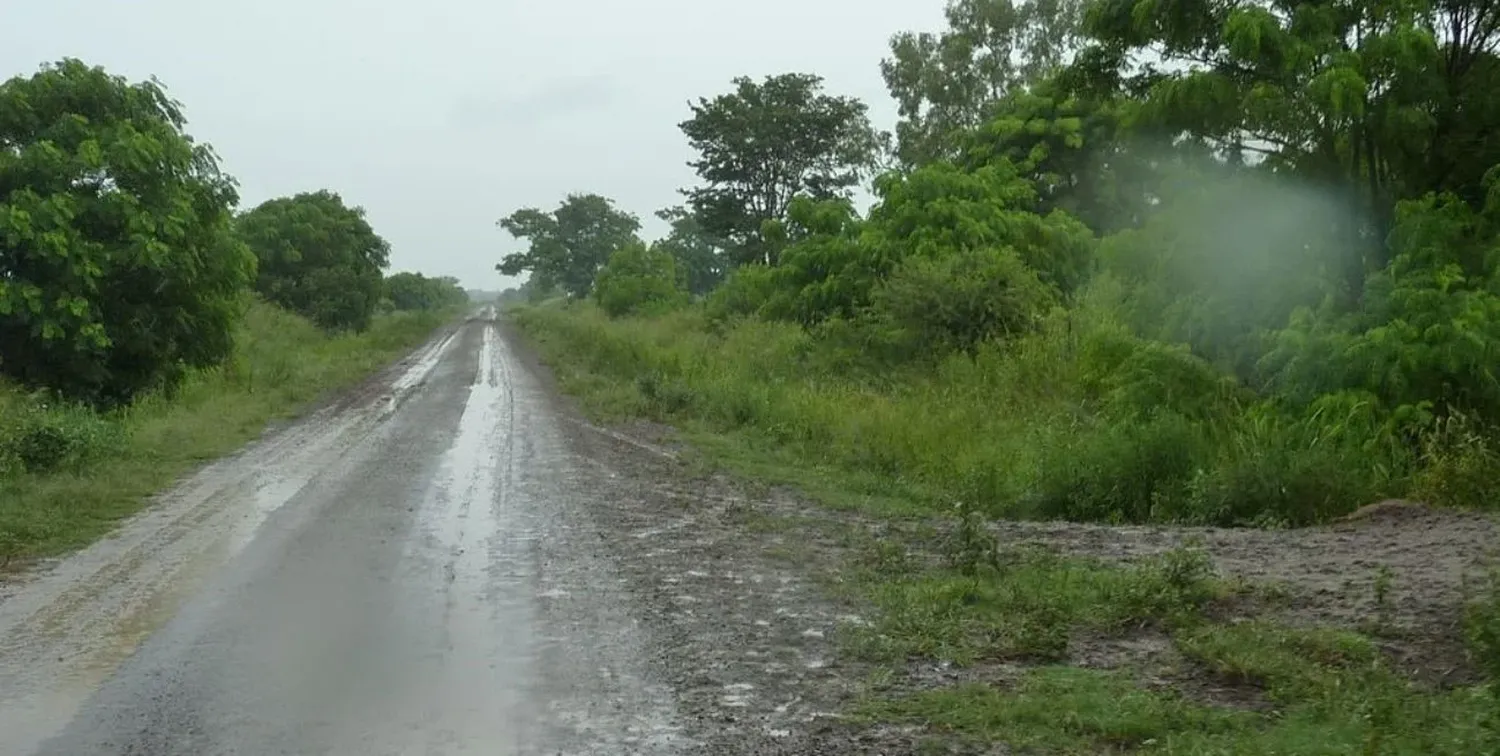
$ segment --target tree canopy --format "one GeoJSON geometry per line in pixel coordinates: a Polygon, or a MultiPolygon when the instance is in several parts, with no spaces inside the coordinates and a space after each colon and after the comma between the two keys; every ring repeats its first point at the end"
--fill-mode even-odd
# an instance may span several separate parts
{"type": "Polygon", "coordinates": [[[529,243],[527,250],[506,255],[496,269],[508,276],[530,271],[533,280],[542,288],[559,287],[573,297],[583,298],[591,292],[598,272],[616,251],[636,241],[641,224],[635,215],[616,209],[612,200],[595,194],[570,194],[550,213],[536,208],[521,208],[500,221],[499,225],[515,238],[529,243]]]}
{"type": "Polygon", "coordinates": [[[231,211],[238,198],[233,180],[220,171],[214,152],[184,134],[184,114],[156,81],[132,83],[70,58],[0,85],[0,371],[30,385],[51,388],[73,397],[106,404],[125,401],[148,388],[174,386],[187,367],[212,365],[229,355],[244,288],[253,274],[255,259],[231,233],[231,211]]]}
{"type": "Polygon", "coordinates": [[[393,309],[407,311],[414,310],[423,311],[438,310],[462,305],[470,299],[457,278],[449,277],[431,278],[415,272],[399,272],[385,277],[383,293],[393,309]]]}
{"type": "Polygon", "coordinates": [[[374,313],[382,292],[382,270],[388,266],[389,244],[371,228],[361,207],[347,207],[338,193],[322,190],[267,201],[236,219],[240,235],[255,253],[259,263],[256,290],[270,301],[304,315],[325,328],[364,330],[374,313]]]}
{"type": "Polygon", "coordinates": [[[793,198],[801,193],[818,199],[846,197],[873,165],[882,142],[867,118],[867,105],[854,98],[824,94],[820,75],[787,73],[755,81],[747,77],[735,78],[733,91],[691,104],[693,116],[679,125],[699,157],[690,163],[704,183],[684,192],[702,230],[729,251],[734,262],[773,262],[777,251],[763,229],[767,222],[782,221],[793,198]]]}

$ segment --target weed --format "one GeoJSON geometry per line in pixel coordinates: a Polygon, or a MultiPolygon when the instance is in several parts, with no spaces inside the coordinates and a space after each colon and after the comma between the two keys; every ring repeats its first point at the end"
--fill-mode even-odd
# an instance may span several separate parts
{"type": "Polygon", "coordinates": [[[1392,624],[1393,618],[1393,608],[1390,595],[1394,579],[1394,574],[1389,565],[1381,565],[1373,583],[1373,588],[1377,627],[1381,632],[1388,631],[1392,624]]]}

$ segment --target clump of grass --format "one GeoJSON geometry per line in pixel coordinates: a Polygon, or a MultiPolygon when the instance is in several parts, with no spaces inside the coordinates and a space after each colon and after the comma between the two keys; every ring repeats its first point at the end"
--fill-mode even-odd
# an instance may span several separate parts
{"type": "Polygon", "coordinates": [[[1204,557],[1187,551],[1172,552],[1132,566],[1113,566],[1080,559],[1063,558],[1035,548],[1007,554],[996,570],[975,575],[956,570],[920,574],[874,583],[870,592],[881,613],[874,625],[850,630],[848,649],[856,656],[887,663],[921,657],[965,665],[977,662],[1010,660],[1057,661],[1067,657],[1070,634],[1076,629],[1116,632],[1154,622],[1174,622],[1191,616],[1195,610],[1222,593],[1222,587],[1211,576],[1204,557]]]}
{"type": "Polygon", "coordinates": [[[151,496],[197,464],[236,449],[262,431],[269,420],[292,415],[316,397],[352,385],[421,342],[451,314],[408,312],[379,316],[365,333],[329,336],[304,319],[262,302],[251,307],[237,335],[235,351],[228,364],[194,373],[171,395],[148,395],[126,408],[103,416],[83,407],[51,404],[43,399],[0,387],[0,561],[57,554],[85,544],[108,531],[120,519],[139,510],[151,496]]]}
{"type": "Polygon", "coordinates": [[[1011,690],[976,684],[923,692],[901,698],[865,701],[857,713],[874,721],[921,722],[932,728],[986,743],[1000,742],[1017,749],[1042,749],[1046,752],[1084,754],[1159,750],[1187,732],[1203,738],[1246,729],[1251,715],[1200,705],[1169,691],[1149,691],[1141,688],[1128,674],[1054,666],[1027,671],[1011,690]]]}

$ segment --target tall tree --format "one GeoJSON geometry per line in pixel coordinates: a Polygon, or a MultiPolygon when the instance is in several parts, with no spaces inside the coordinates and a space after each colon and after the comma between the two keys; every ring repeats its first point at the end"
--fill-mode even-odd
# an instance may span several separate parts
{"type": "Polygon", "coordinates": [[[325,190],[266,201],[238,219],[239,233],[260,260],[256,289],[270,301],[306,316],[326,329],[366,329],[382,294],[384,268],[388,267],[389,245],[367,222],[363,208],[346,206],[338,194],[325,190]]]}
{"type": "Polygon", "coordinates": [[[71,58],[0,85],[0,371],[29,385],[52,388],[73,397],[106,404],[127,400],[144,389],[175,384],[185,367],[213,364],[228,356],[241,300],[254,269],[254,257],[231,235],[231,209],[237,200],[233,180],[220,172],[214,152],[185,135],[183,113],[156,82],[132,83],[71,58]]]}
{"type": "Polygon", "coordinates": [[[880,64],[887,88],[898,104],[896,156],[906,167],[956,155],[955,134],[976,127],[988,118],[990,106],[1010,93],[1041,80],[1067,62],[1074,47],[1083,3],[1077,0],[950,0],[944,13],[949,27],[940,33],[906,32],[895,35],[890,42],[891,55],[880,64]]]}
{"type": "Polygon", "coordinates": [[[1434,190],[1453,191],[1475,202],[1483,194],[1482,171],[1500,159],[1500,101],[1494,96],[1500,77],[1494,54],[1500,43],[1500,1],[1468,0],[1332,4],[1315,0],[1227,4],[1197,0],[1167,4],[1128,0],[1103,0],[1090,7],[1084,28],[1095,43],[1079,55],[1079,68],[1104,85],[1141,93],[1143,104],[1136,125],[1201,142],[1233,161],[1256,155],[1271,169],[1296,172],[1348,195],[1352,217],[1369,219],[1348,225],[1350,239],[1364,238],[1344,267],[1350,290],[1359,290],[1366,273],[1388,262],[1383,241],[1393,221],[1396,201],[1434,190]],[[1136,58],[1149,51],[1159,61],[1142,65],[1136,58]]]}
{"type": "Polygon", "coordinates": [[[691,104],[693,116],[679,125],[701,157],[689,163],[706,185],[683,192],[706,233],[728,249],[735,263],[774,263],[776,250],[762,229],[767,222],[784,220],[790,200],[801,193],[819,199],[845,197],[874,164],[881,140],[869,123],[866,105],[854,98],[823,94],[823,78],[803,72],[769,76],[760,84],[746,77],[735,78],[732,92],[691,104]]]}
{"type": "Polygon", "coordinates": [[[690,293],[694,295],[704,295],[713,289],[722,279],[725,273],[725,259],[722,252],[704,230],[698,216],[686,208],[677,206],[656,211],[655,216],[671,225],[667,236],[655,242],[652,248],[668,253],[676,262],[676,267],[690,293]]]}
{"type": "Polygon", "coordinates": [[[503,274],[512,276],[528,270],[532,275],[532,282],[543,289],[559,286],[571,296],[580,298],[589,295],[599,271],[616,251],[628,244],[638,241],[639,219],[633,214],[616,209],[612,200],[596,194],[570,194],[551,213],[535,208],[523,208],[498,222],[513,237],[529,242],[526,251],[507,254],[496,267],[503,274]]]}

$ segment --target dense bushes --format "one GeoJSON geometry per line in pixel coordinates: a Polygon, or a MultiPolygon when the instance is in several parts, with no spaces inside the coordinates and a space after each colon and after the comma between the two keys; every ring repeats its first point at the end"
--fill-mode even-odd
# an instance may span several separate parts
{"type": "Polygon", "coordinates": [[[686,303],[688,298],[673,257],[667,252],[635,242],[627,244],[613,253],[596,277],[593,294],[602,309],[612,316],[666,311],[686,303]]]}
{"type": "Polygon", "coordinates": [[[401,272],[386,277],[384,281],[384,300],[391,309],[401,311],[432,311],[461,306],[468,301],[468,296],[457,280],[450,277],[429,278],[419,273],[401,272]]]}

